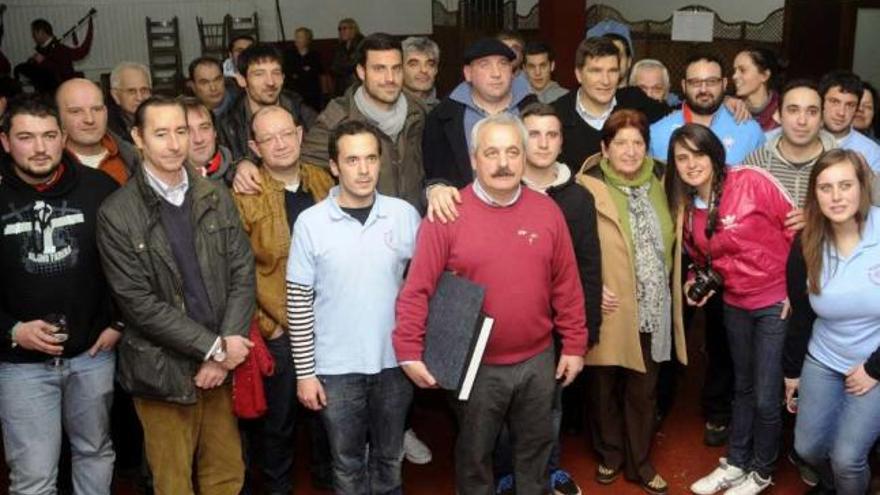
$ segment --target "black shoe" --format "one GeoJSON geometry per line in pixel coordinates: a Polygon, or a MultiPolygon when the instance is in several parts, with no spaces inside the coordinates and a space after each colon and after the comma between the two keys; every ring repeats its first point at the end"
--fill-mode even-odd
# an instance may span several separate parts
{"type": "Polygon", "coordinates": [[[550,473],[550,483],[553,495],[582,495],[582,492],[580,488],[568,472],[561,469],[557,469],[550,473]]]}
{"type": "Polygon", "coordinates": [[[835,489],[830,489],[825,487],[820,484],[818,484],[808,490],[804,495],[835,495],[836,493],[835,489]]]}
{"type": "MultiPolygon", "coordinates": [[[[798,455],[795,450],[791,450],[788,455],[788,459],[797,469],[802,482],[808,486],[813,487],[820,486],[820,481],[818,473],[798,455]]],[[[819,491],[818,493],[827,493],[825,492],[819,491]]]]}
{"type": "Polygon", "coordinates": [[[710,422],[706,422],[704,429],[704,436],[703,441],[705,445],[712,447],[717,447],[725,445],[727,443],[729,435],[729,429],[727,425],[716,425],[710,422]]]}

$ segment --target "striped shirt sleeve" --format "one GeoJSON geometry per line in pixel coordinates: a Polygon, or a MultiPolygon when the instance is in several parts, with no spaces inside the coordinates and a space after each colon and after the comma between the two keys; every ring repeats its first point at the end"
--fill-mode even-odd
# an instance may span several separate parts
{"type": "Polygon", "coordinates": [[[312,377],[316,376],[314,325],[315,320],[314,309],[314,291],[313,287],[288,281],[286,285],[287,313],[288,324],[290,331],[291,351],[296,373],[297,379],[312,377]]]}

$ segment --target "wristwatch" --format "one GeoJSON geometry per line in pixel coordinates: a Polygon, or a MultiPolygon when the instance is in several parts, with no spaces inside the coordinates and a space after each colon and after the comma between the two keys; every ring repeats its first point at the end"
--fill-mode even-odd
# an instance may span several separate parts
{"type": "Polygon", "coordinates": [[[226,343],[225,339],[221,337],[220,340],[220,347],[213,353],[212,358],[215,362],[220,363],[226,360],[227,354],[226,349],[227,351],[226,343]]]}

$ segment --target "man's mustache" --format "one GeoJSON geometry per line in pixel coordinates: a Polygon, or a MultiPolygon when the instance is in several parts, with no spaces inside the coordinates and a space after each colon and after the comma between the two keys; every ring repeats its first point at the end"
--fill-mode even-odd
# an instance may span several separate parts
{"type": "Polygon", "coordinates": [[[510,168],[506,167],[500,168],[491,175],[492,178],[513,177],[516,175],[510,168]]]}

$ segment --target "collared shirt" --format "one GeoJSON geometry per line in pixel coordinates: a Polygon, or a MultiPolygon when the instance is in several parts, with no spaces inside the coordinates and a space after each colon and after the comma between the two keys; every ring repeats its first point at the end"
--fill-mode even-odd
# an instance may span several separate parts
{"type": "Polygon", "coordinates": [[[581,90],[579,89],[575,99],[576,105],[576,110],[579,116],[590,126],[597,130],[601,130],[615,108],[616,108],[617,104],[616,96],[613,97],[607,109],[601,115],[595,116],[589,113],[589,111],[581,104],[581,90]]]}
{"type": "Polygon", "coordinates": [[[363,225],[338,205],[339,189],[336,185],[325,200],[301,213],[295,225],[287,269],[287,282],[313,287],[315,294],[314,306],[315,320],[314,326],[316,371],[318,375],[335,375],[352,373],[373,374],[398,365],[391,343],[391,334],[395,324],[395,302],[403,280],[404,270],[413,253],[420,218],[416,210],[407,202],[377,193],[369,217],[363,225]]]}
{"type": "MultiPolygon", "coordinates": [[[[183,204],[189,185],[188,177],[185,170],[182,167],[178,173],[182,174],[183,179],[179,184],[172,186],[167,185],[150,171],[148,167],[144,165],[145,176],[148,184],[160,197],[174,206],[179,207],[183,204]]],[[[204,357],[202,361],[208,361],[216,352],[222,348],[222,337],[218,337],[204,357]]]]}
{"type": "Polygon", "coordinates": [[[238,72],[234,62],[231,58],[227,58],[222,62],[223,73],[224,77],[234,77],[238,72]]]}
{"type": "Polygon", "coordinates": [[[840,148],[859,152],[863,157],[872,170],[876,173],[880,173],[880,145],[855,129],[851,129],[850,133],[836,141],[840,148]]]}
{"type": "Polygon", "coordinates": [[[479,180],[475,178],[473,188],[474,192],[478,199],[491,206],[496,207],[507,207],[515,204],[520,197],[522,190],[521,186],[518,186],[513,198],[509,201],[503,203],[499,202],[488,193],[481,184],[479,180]]]}
{"type": "MultiPolygon", "coordinates": [[[[740,165],[750,153],[764,144],[765,140],[764,132],[756,121],[752,119],[737,124],[733,114],[722,104],[715,114],[709,127],[722,143],[726,152],[726,165],[740,165]]],[[[668,158],[668,151],[669,141],[673,132],[686,123],[683,111],[679,109],[651,125],[650,130],[650,153],[656,159],[666,162],[668,158]]]]}
{"type": "Polygon", "coordinates": [[[186,193],[189,187],[189,182],[187,174],[182,167],[179,171],[183,179],[178,185],[169,186],[153,174],[146,165],[144,166],[147,182],[154,191],[162,198],[173,205],[178,207],[182,205],[184,201],[186,193]]]}
{"type": "Polygon", "coordinates": [[[817,314],[808,350],[809,354],[824,365],[844,375],[872,355],[880,345],[880,303],[880,208],[875,206],[870,209],[864,225],[861,240],[848,257],[840,256],[834,247],[823,249],[823,260],[820,281],[821,293],[809,295],[810,304],[817,314]]]}

